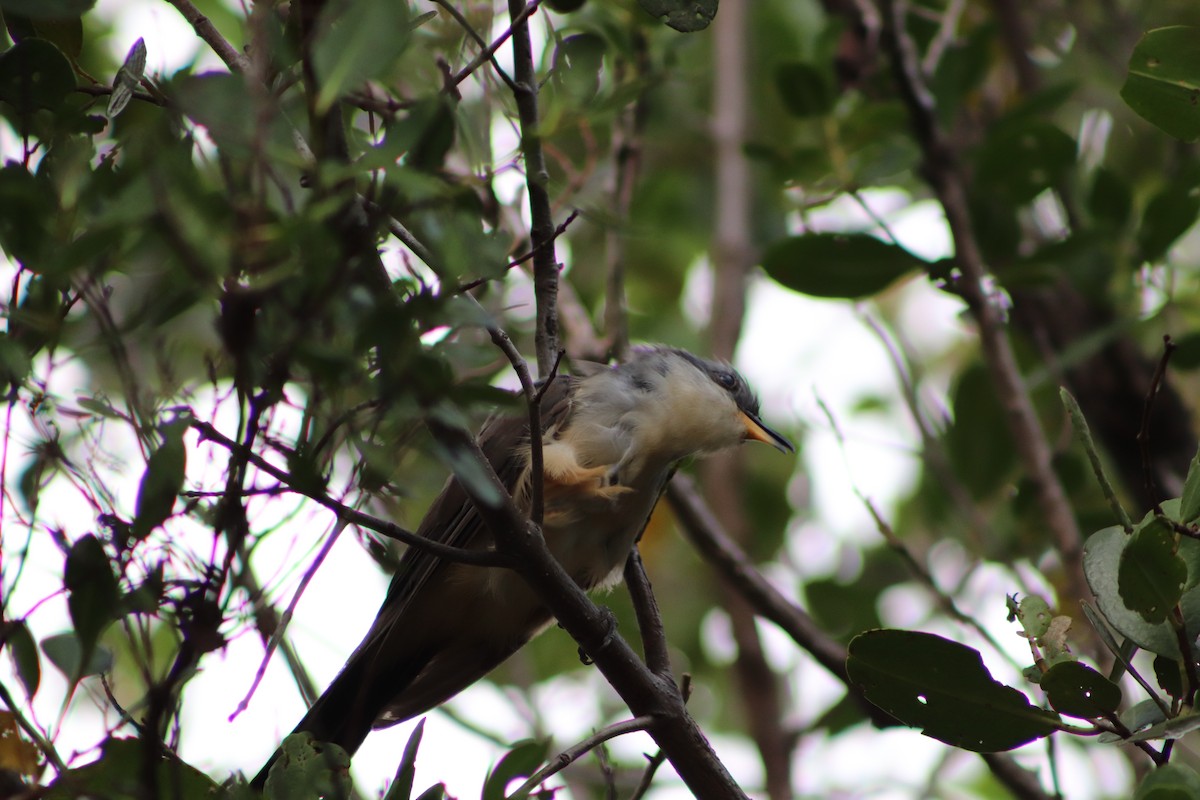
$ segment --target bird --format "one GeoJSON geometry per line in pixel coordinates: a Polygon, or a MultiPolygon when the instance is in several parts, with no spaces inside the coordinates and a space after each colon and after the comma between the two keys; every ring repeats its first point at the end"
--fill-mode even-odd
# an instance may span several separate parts
{"type": "MultiPolygon", "coordinates": [[[[540,400],[543,465],[543,534],[550,551],[581,588],[588,590],[613,587],[678,463],[688,458],[711,453],[749,441],[764,442],[784,452],[795,452],[792,443],[762,422],[758,400],[741,375],[729,364],[707,360],[681,349],[659,345],[635,347],[627,360],[614,366],[575,360],[571,375],[556,375],[543,386],[540,400]]],[[[336,743],[352,755],[372,730],[390,726],[435,708],[486,675],[553,622],[552,615],[532,589],[513,570],[449,562],[411,545],[404,553],[374,623],[337,676],[293,731],[311,733],[316,741],[336,743]]],[[[529,415],[495,415],[479,430],[478,445],[520,509],[529,512],[533,490],[529,415]]],[[[467,549],[492,549],[494,539],[457,478],[451,477],[428,509],[415,533],[431,540],[467,549]]],[[[280,752],[276,752],[250,784],[261,789],[280,752]]]]}

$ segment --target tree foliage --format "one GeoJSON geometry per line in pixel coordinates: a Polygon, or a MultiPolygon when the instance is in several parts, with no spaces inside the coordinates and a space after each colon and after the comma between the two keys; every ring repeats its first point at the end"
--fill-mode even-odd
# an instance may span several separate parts
{"type": "MultiPolygon", "coordinates": [[[[1192,754],[1200,624],[1200,464],[1192,420],[1200,355],[1197,220],[1200,215],[1200,60],[1191,5],[924,2],[580,0],[518,2],[312,0],[244,5],[170,0],[158,10],[186,20],[193,60],[167,62],[155,33],[118,43],[116,21],[84,0],[0,0],[7,37],[0,58],[0,248],[7,260],[0,380],[6,392],[0,579],[0,768],[7,786],[48,785],[48,796],[200,796],[255,761],[215,766],[187,732],[197,706],[225,718],[264,676],[250,664],[218,704],[188,689],[244,641],[284,665],[302,695],[314,688],[290,628],[296,601],[335,551],[363,550],[386,575],[445,477],[453,472],[531,566],[541,557],[467,436],[489,412],[526,414],[533,395],[502,390],[580,360],[620,359],[632,341],[662,341],[730,359],[760,313],[755,297],[797,294],[856,309],[895,370],[858,404],[780,423],[806,441],[874,418],[911,430],[911,491],[882,509],[859,491],[863,520],[841,545],[841,564],[821,571],[804,562],[814,530],[830,524],[782,459],[728,457],[676,479],[638,546],[655,590],[633,557],[607,615],[546,569],[528,577],[595,668],[561,634],[544,636],[491,676],[524,697],[531,716],[519,737],[504,733],[480,795],[497,798],[565,783],[575,796],[641,792],[665,758],[696,795],[870,792],[871,774],[807,774],[802,752],[871,751],[900,723],[945,743],[968,778],[930,762],[918,788],[980,796],[1189,796],[1200,782],[1192,754]],[[594,737],[581,743],[547,727],[537,690],[564,679],[595,693],[594,737]],[[963,332],[932,347],[914,343],[933,297],[954,307],[963,332]],[[693,718],[710,737],[750,742],[762,767],[735,762],[695,734],[693,718]],[[932,207],[937,221],[915,236],[899,229],[903,215],[932,207]],[[633,731],[648,732],[649,766],[618,744],[633,731]],[[1099,786],[1081,763],[1126,782],[1099,786]]],[[[276,797],[345,791],[345,753],[293,736],[266,791],[276,797]]],[[[433,738],[418,725],[389,765],[391,799],[425,791],[415,773],[433,738]]],[[[815,379],[776,356],[771,367],[804,393],[815,379]]],[[[798,334],[802,319],[772,320],[778,350],[798,334]]],[[[263,730],[254,752],[270,754],[278,732],[263,730]]],[[[835,467],[808,461],[818,488],[835,467]]]]}

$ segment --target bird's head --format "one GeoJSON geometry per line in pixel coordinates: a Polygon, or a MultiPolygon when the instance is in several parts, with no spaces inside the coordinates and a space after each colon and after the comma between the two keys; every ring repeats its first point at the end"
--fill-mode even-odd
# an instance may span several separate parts
{"type": "Polygon", "coordinates": [[[583,374],[580,386],[580,410],[578,422],[597,435],[598,440],[611,436],[635,448],[634,461],[665,465],[691,455],[712,452],[750,440],[761,441],[788,453],[795,450],[787,439],[764,424],[760,418],[758,401],[740,374],[727,364],[702,359],[684,350],[661,346],[636,347],[628,361],[611,368],[595,365],[586,368],[576,364],[575,374],[583,374]]]}

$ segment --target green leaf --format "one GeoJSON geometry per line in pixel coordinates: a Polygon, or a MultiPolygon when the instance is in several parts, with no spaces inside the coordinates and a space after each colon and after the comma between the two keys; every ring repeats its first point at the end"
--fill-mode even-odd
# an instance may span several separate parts
{"type": "Polygon", "coordinates": [[[59,49],[49,42],[42,39],[25,39],[0,55],[0,100],[9,103],[23,116],[28,115],[39,109],[57,110],[75,87],[75,76],[70,62],[59,49]]]}
{"type": "MultiPolygon", "coordinates": [[[[53,242],[50,232],[53,228],[53,221],[59,212],[58,198],[50,181],[45,176],[32,174],[20,164],[12,163],[0,169],[0,207],[5,211],[0,216],[0,248],[29,268],[38,271],[43,257],[53,242]]],[[[27,321],[37,323],[36,318],[27,321]]]]}
{"type": "Polygon", "coordinates": [[[79,16],[62,18],[44,18],[34,19],[14,13],[4,13],[3,20],[14,42],[18,42],[31,38],[43,39],[55,45],[72,61],[78,59],[82,52],[83,42],[83,29],[82,20],[79,16]]]}
{"type": "Polygon", "coordinates": [[[1141,37],[1130,58],[1128,76],[1120,93],[1123,100],[1141,117],[1173,137],[1189,142],[1200,139],[1200,49],[1196,46],[1200,38],[1200,27],[1174,26],[1150,30],[1141,37]]]}
{"type": "Polygon", "coordinates": [[[318,113],[326,112],[339,97],[367,80],[380,77],[392,66],[408,44],[410,31],[408,2],[379,2],[375,0],[334,0],[325,3],[315,29],[319,32],[314,45],[314,61],[319,84],[316,105],[318,113]]]}
{"type": "Polygon", "coordinates": [[[1200,210],[1200,168],[1193,167],[1182,171],[1150,199],[1142,215],[1137,235],[1139,260],[1153,262],[1163,259],[1175,241],[1194,225],[1200,210]]]}
{"type": "Polygon", "coordinates": [[[6,16],[10,13],[41,20],[60,20],[81,16],[92,9],[95,0],[0,0],[0,9],[6,16]]]}
{"type": "Polygon", "coordinates": [[[510,750],[493,768],[485,781],[481,795],[481,800],[505,800],[506,796],[505,791],[509,784],[516,779],[529,777],[538,769],[545,760],[549,752],[549,742],[545,740],[525,740],[515,744],[510,750]]]}
{"type": "Polygon", "coordinates": [[[32,699],[36,693],[40,683],[40,663],[36,643],[25,621],[19,620],[7,624],[3,639],[9,650],[20,680],[28,698],[32,699]]]}
{"type": "Polygon", "coordinates": [[[1098,223],[1118,229],[1124,227],[1128,221],[1132,210],[1132,194],[1127,184],[1112,171],[1101,166],[1096,170],[1087,199],[1087,209],[1098,223]]]}
{"type": "Polygon", "coordinates": [[[1122,695],[1120,687],[1095,670],[1077,661],[1054,664],[1042,677],[1040,683],[1052,707],[1061,714],[1088,719],[1103,717],[1115,712],[1121,703],[1122,695]]]}
{"type": "Polygon", "coordinates": [[[1133,800],[1192,800],[1200,796],[1200,776],[1191,768],[1176,762],[1164,765],[1150,772],[1137,788],[1133,800]]]}
{"type": "Polygon", "coordinates": [[[264,789],[264,797],[278,799],[319,796],[345,797],[349,788],[350,757],[343,748],[335,744],[317,741],[310,732],[289,734],[281,744],[279,757],[270,769],[264,789]]]}
{"type": "Polygon", "coordinates": [[[175,421],[163,427],[163,443],[151,454],[139,486],[135,517],[132,528],[132,535],[135,540],[141,541],[170,517],[178,495],[182,488],[186,470],[186,449],[183,442],[183,434],[187,427],[186,421],[175,421]]]}
{"type": "Polygon", "coordinates": [[[1179,521],[1185,524],[1189,524],[1200,518],[1200,452],[1199,450],[1190,463],[1180,502],[1180,516],[1179,521]]]}
{"type": "Polygon", "coordinates": [[[878,293],[905,274],[928,267],[926,262],[897,245],[889,244],[866,234],[811,233],[782,239],[769,246],[764,254],[762,264],[770,277],[790,289],[817,297],[859,299],[878,293]]]}
{"type": "Polygon", "coordinates": [[[127,798],[148,795],[179,800],[208,800],[222,796],[219,786],[199,770],[173,756],[169,755],[158,763],[155,772],[158,788],[152,791],[144,784],[146,751],[144,743],[137,738],[110,738],[103,745],[99,759],[83,767],[62,772],[50,785],[44,800],[66,800],[86,796],[116,798],[127,798]]]}
{"type": "Polygon", "coordinates": [[[407,800],[411,797],[416,765],[416,757],[423,734],[425,720],[423,717],[414,728],[408,739],[394,779],[383,800],[407,800]]]}
{"type": "Polygon", "coordinates": [[[1183,698],[1183,677],[1181,673],[1181,665],[1178,660],[1159,655],[1153,660],[1153,667],[1158,685],[1166,692],[1174,698],[1183,698]]]}
{"type": "MultiPolygon", "coordinates": [[[[1136,733],[1156,724],[1163,722],[1167,719],[1162,708],[1153,699],[1146,699],[1135,704],[1119,714],[1119,718],[1129,731],[1136,733]]],[[[1124,741],[1123,737],[1114,732],[1105,732],[1096,737],[1096,741],[1103,743],[1112,743],[1124,741]]]]}
{"type": "Polygon", "coordinates": [[[850,641],[847,667],[851,680],[862,689],[867,699],[907,725],[922,728],[924,734],[948,744],[976,752],[996,752],[1012,749],[1056,731],[1061,724],[1057,714],[1033,706],[1022,692],[994,680],[976,650],[933,634],[886,629],[867,632],[850,641]]]}
{"type": "Polygon", "coordinates": [[[793,115],[800,118],[827,115],[833,108],[833,93],[825,76],[820,70],[808,63],[795,61],[782,64],[777,67],[774,74],[776,86],[787,110],[793,115]]]}
{"type": "Polygon", "coordinates": [[[1145,621],[1154,624],[1164,621],[1181,598],[1187,578],[1187,565],[1175,551],[1175,534],[1165,522],[1154,519],[1137,528],[1122,553],[1118,573],[1118,590],[1126,607],[1140,614],[1145,621]]]}
{"type": "Polygon", "coordinates": [[[975,363],[962,371],[952,394],[953,421],[945,434],[945,446],[955,474],[975,499],[983,499],[993,496],[1012,479],[1017,458],[1011,439],[1006,432],[1004,411],[997,399],[990,375],[982,363],[975,363]]]}
{"type": "Polygon", "coordinates": [[[99,540],[89,533],[76,541],[66,557],[63,584],[68,592],[68,607],[75,631],[78,636],[84,661],[88,658],[101,633],[115,617],[119,598],[118,583],[108,556],[99,540]]]}
{"type": "MultiPolygon", "coordinates": [[[[1127,608],[1118,589],[1118,576],[1124,549],[1131,539],[1118,525],[1099,530],[1087,538],[1084,548],[1084,571],[1089,585],[1096,598],[1097,607],[1111,626],[1145,650],[1174,659],[1179,659],[1178,638],[1169,623],[1150,624],[1141,615],[1127,608]]],[[[1187,591],[1183,593],[1180,603],[1188,635],[1194,639],[1200,632],[1200,560],[1200,541],[1184,537],[1179,543],[1179,555],[1188,567],[1187,591]]],[[[1179,500],[1168,500],[1161,505],[1168,516],[1178,516],[1179,500]]],[[[1144,526],[1153,516],[1149,513],[1138,526],[1144,526]]]]}
{"type": "Polygon", "coordinates": [[[1189,733],[1200,729],[1200,713],[1193,712],[1179,716],[1151,726],[1129,737],[1125,741],[1133,742],[1160,739],[1178,739],[1189,733]]]}
{"type": "Polygon", "coordinates": [[[94,646],[85,661],[83,648],[77,635],[73,631],[47,637],[41,641],[41,650],[55,667],[66,676],[72,684],[84,677],[110,671],[114,661],[112,652],[104,645],[94,646]]]}
{"type": "Polygon", "coordinates": [[[1020,204],[1031,200],[1044,190],[1058,184],[1071,174],[1076,158],[1076,143],[1074,139],[1050,123],[1038,120],[1032,120],[1019,126],[1004,126],[986,141],[976,155],[977,178],[982,184],[992,187],[1006,195],[1014,202],[1020,204]]]}
{"type": "Polygon", "coordinates": [[[638,0],[640,6],[648,13],[675,30],[686,33],[696,32],[707,28],[716,16],[719,0],[638,0]]]}

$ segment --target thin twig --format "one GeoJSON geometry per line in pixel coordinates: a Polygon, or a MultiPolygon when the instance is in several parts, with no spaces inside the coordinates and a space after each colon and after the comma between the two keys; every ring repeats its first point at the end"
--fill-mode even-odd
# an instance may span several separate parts
{"type": "MultiPolygon", "coordinates": [[[[491,45],[486,42],[459,10],[446,0],[431,0],[437,5],[445,9],[476,43],[482,48],[480,54],[465,68],[450,78],[450,85],[456,87],[476,69],[485,62],[490,61],[493,68],[508,87],[513,91],[517,91],[515,83],[495,58],[495,52],[511,34],[511,27],[491,45]]],[[[537,3],[533,3],[529,13],[536,9],[537,3]]]]}
{"type": "MultiPolygon", "coordinates": [[[[384,521],[338,502],[324,493],[313,490],[293,481],[287,471],[274,466],[257,454],[249,452],[246,459],[258,469],[275,478],[297,493],[309,498],[338,515],[338,518],[360,527],[368,529],[418,548],[447,561],[483,566],[512,567],[510,560],[501,554],[490,550],[470,550],[446,545],[418,535],[392,523],[384,521]]],[[[208,439],[228,449],[240,449],[240,445],[227,437],[209,423],[193,419],[191,426],[201,433],[202,440],[208,439]]]]}
{"type": "Polygon", "coordinates": [[[557,773],[593,749],[607,741],[622,735],[645,730],[653,724],[654,720],[649,717],[638,717],[607,726],[561,752],[545,766],[533,774],[514,792],[508,795],[512,797],[523,797],[550,777],[557,773]]]}
{"type": "Polygon", "coordinates": [[[1170,358],[1176,348],[1169,335],[1163,335],[1163,352],[1153,375],[1144,400],[1140,427],[1137,437],[1141,455],[1144,485],[1147,494],[1153,499],[1156,511],[1162,516],[1159,489],[1153,473],[1153,462],[1150,445],[1150,430],[1154,403],[1165,376],[1170,358]]]}
{"type": "Polygon", "coordinates": [[[188,0],[166,0],[176,8],[202,40],[207,43],[222,61],[235,73],[242,74],[249,72],[252,65],[250,59],[234,47],[220,33],[209,19],[188,0]]]}
{"type": "Polygon", "coordinates": [[[272,656],[282,640],[288,626],[293,617],[296,606],[319,568],[323,563],[344,530],[349,523],[340,517],[335,523],[333,530],[323,543],[320,549],[304,574],[266,647],[258,669],[250,688],[227,720],[231,722],[246,709],[263,678],[272,656]]]}
{"type": "Polygon", "coordinates": [[[1053,537],[1067,576],[1067,592],[1077,601],[1092,596],[1082,570],[1082,536],[1060,480],[1053,469],[1053,455],[1021,375],[999,308],[987,292],[987,266],[974,232],[964,181],[953,145],[941,129],[934,100],[921,75],[915,45],[906,30],[907,0],[882,0],[885,13],[884,43],[892,63],[892,69],[924,157],[924,176],[937,195],[946,217],[955,247],[955,262],[963,277],[954,285],[977,324],[982,351],[1015,447],[1031,483],[1041,515],[1053,537]]]}
{"type": "Polygon", "coordinates": [[[525,163],[526,182],[531,218],[530,234],[533,254],[534,287],[537,312],[535,343],[539,375],[546,376],[559,349],[559,336],[557,316],[557,298],[559,269],[554,244],[554,225],[548,188],[549,176],[539,131],[540,125],[537,97],[538,90],[528,18],[537,3],[525,4],[519,0],[507,0],[511,21],[513,61],[517,88],[514,93],[521,130],[521,145],[525,163]]]}
{"type": "MultiPolygon", "coordinates": [[[[509,271],[531,260],[535,255],[539,246],[543,247],[549,243],[545,243],[535,246],[522,255],[511,261],[505,266],[504,271],[509,271]]],[[[577,218],[580,213],[578,209],[572,209],[568,216],[555,229],[551,241],[557,240],[577,218]]],[[[466,292],[495,279],[493,278],[479,278],[459,286],[454,290],[458,292],[466,292]]]]}
{"type": "Polygon", "coordinates": [[[661,614],[638,550],[636,546],[630,551],[624,567],[624,580],[633,604],[643,645],[645,661],[650,670],[656,674],[665,677],[670,677],[671,667],[669,649],[661,614]]]}
{"type": "Polygon", "coordinates": [[[28,720],[22,712],[23,705],[18,705],[4,683],[0,681],[0,699],[8,708],[18,725],[33,741],[46,758],[54,767],[59,774],[65,772],[67,768],[51,742],[43,736],[39,730],[28,720]]]}
{"type": "Polygon", "coordinates": [[[1060,391],[1060,396],[1076,433],[1092,467],[1093,473],[1118,522],[1127,534],[1133,533],[1134,528],[1132,522],[1119,500],[1113,487],[1106,474],[1088,424],[1078,403],[1070,392],[1064,386],[1060,391]]]}

